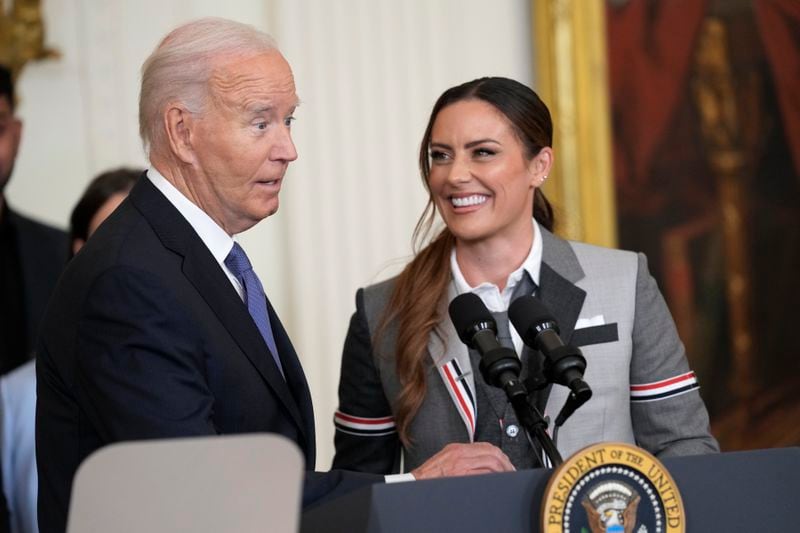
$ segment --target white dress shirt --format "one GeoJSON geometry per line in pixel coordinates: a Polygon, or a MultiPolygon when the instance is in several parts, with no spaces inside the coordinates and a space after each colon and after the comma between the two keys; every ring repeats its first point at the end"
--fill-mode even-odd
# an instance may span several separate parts
{"type": "Polygon", "coordinates": [[[233,247],[235,240],[229,235],[205,212],[185,196],[157,170],[151,166],[147,171],[146,176],[153,184],[181,214],[189,223],[212,254],[240,296],[244,301],[244,289],[240,282],[227,267],[224,262],[233,247]]]}
{"type": "MultiPolygon", "coordinates": [[[[457,261],[455,247],[452,251],[450,259],[453,279],[457,293],[461,294],[471,292],[479,296],[488,309],[493,312],[507,312],[510,305],[512,296],[517,285],[526,270],[538,288],[539,283],[542,257],[542,244],[541,233],[538,223],[532,218],[533,230],[533,242],[528,255],[519,268],[512,272],[508,277],[505,287],[502,292],[497,285],[486,281],[473,288],[465,279],[457,261]]],[[[509,328],[515,349],[518,355],[522,352],[523,342],[513,325],[509,321],[509,328]]]]}

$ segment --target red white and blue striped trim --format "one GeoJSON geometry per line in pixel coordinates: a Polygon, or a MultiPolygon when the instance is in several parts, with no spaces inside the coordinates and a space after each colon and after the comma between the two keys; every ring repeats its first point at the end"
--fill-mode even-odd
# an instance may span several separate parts
{"type": "Polygon", "coordinates": [[[464,375],[456,359],[452,359],[447,363],[441,366],[440,370],[444,379],[445,384],[451,396],[460,415],[464,421],[470,436],[471,441],[474,437],[475,431],[476,409],[475,401],[472,393],[464,381],[464,375]]]}
{"type": "Polygon", "coordinates": [[[660,400],[680,395],[699,388],[699,384],[693,371],[692,371],[670,378],[651,383],[641,384],[631,384],[630,388],[631,402],[644,402],[660,400]]]}
{"type": "Polygon", "coordinates": [[[334,424],[337,430],[351,435],[375,437],[389,435],[397,432],[393,416],[379,417],[375,418],[361,417],[347,414],[337,410],[334,415],[334,424]]]}

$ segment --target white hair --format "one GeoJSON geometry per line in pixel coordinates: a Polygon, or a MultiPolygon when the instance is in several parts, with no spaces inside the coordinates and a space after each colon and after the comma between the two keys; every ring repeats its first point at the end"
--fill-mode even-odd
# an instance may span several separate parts
{"type": "Polygon", "coordinates": [[[277,46],[272,37],[248,25],[220,18],[203,18],[178,27],[169,33],[160,43],[142,66],[142,82],[139,101],[139,113],[140,133],[146,153],[154,147],[158,150],[166,146],[166,133],[163,124],[163,113],[169,104],[180,102],[192,113],[202,112],[208,95],[210,77],[215,66],[214,60],[224,55],[249,56],[277,50],[277,46]]]}

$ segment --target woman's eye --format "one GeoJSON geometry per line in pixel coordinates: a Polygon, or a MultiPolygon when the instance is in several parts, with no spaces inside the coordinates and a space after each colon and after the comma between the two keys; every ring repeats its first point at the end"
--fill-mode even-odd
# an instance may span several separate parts
{"type": "Polygon", "coordinates": [[[475,155],[479,157],[485,157],[490,156],[495,154],[496,152],[490,149],[486,148],[479,148],[474,151],[474,155],[475,155]]]}
{"type": "Polygon", "coordinates": [[[430,152],[430,157],[432,161],[440,161],[444,160],[448,158],[448,156],[445,152],[441,151],[434,150],[430,152]]]}

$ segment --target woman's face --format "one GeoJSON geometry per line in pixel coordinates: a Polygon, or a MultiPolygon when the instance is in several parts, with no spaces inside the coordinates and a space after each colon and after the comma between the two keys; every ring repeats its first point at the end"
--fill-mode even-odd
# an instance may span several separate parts
{"type": "Polygon", "coordinates": [[[454,103],[442,109],[436,118],[432,129],[430,150],[431,158],[429,185],[435,203],[442,218],[457,240],[466,243],[474,243],[497,239],[509,241],[512,245],[517,239],[528,239],[530,235],[534,191],[542,182],[549,168],[552,151],[546,147],[533,159],[527,161],[524,148],[506,117],[490,104],[480,100],[473,99],[454,103]]]}

